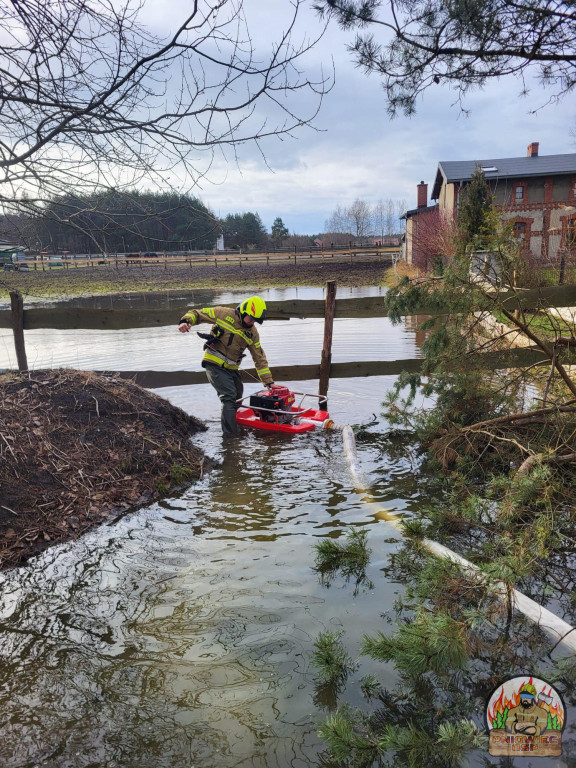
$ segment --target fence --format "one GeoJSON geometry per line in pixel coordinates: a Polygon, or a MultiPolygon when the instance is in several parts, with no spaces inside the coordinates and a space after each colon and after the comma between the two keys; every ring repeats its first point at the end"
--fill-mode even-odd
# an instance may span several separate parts
{"type": "MultiPolygon", "coordinates": [[[[334,317],[384,317],[387,313],[383,297],[335,300],[335,291],[327,290],[327,300],[294,300],[269,302],[268,318],[272,320],[295,318],[325,318],[325,338],[321,363],[314,365],[282,366],[275,369],[278,378],[284,380],[299,380],[320,379],[327,393],[329,379],[362,376],[396,375],[402,371],[419,371],[421,359],[409,359],[390,361],[364,361],[332,364],[331,359],[331,324],[334,317]]],[[[119,329],[173,325],[175,317],[189,305],[184,295],[169,308],[95,309],[87,310],[73,307],[23,308],[22,297],[16,290],[11,295],[12,310],[0,310],[0,328],[13,328],[19,370],[27,370],[24,342],[24,331],[33,328],[76,329],[119,329]]],[[[566,307],[576,305],[576,285],[567,285],[500,294],[500,299],[512,309],[518,308],[518,295],[523,309],[532,309],[542,306],[566,307]]],[[[151,371],[129,371],[118,374],[149,387],[160,387],[205,382],[204,372],[177,371],[173,372],[151,371]]],[[[532,349],[515,349],[503,352],[484,354],[486,369],[499,368],[526,367],[546,359],[539,351],[532,349]]],[[[443,310],[423,305],[413,309],[413,315],[442,314],[443,310]]],[[[255,371],[247,370],[245,376],[254,376],[255,371]]]]}
{"type": "Polygon", "coordinates": [[[242,268],[242,264],[264,262],[268,265],[283,262],[296,264],[301,261],[347,260],[351,263],[360,257],[364,259],[375,259],[379,261],[390,261],[401,253],[398,248],[386,247],[359,247],[350,249],[346,248],[326,250],[313,249],[296,251],[250,252],[233,251],[221,252],[190,252],[175,254],[150,255],[130,254],[117,254],[81,255],[59,256],[46,259],[36,258],[5,264],[4,269],[44,271],[55,269],[66,269],[109,267],[118,270],[136,265],[142,267],[146,265],[162,267],[167,270],[170,266],[187,265],[192,268],[196,264],[212,264],[216,267],[225,264],[236,264],[242,268]]]}

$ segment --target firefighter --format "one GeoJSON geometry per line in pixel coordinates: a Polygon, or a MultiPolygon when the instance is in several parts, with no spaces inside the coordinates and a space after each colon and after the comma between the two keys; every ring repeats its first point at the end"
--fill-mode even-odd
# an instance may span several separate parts
{"type": "Polygon", "coordinates": [[[213,324],[209,334],[197,333],[205,340],[202,364],[210,383],[215,388],[222,403],[221,423],[223,434],[227,436],[237,436],[239,431],[236,419],[237,400],[241,398],[244,391],[238,368],[247,348],[252,357],[259,377],[267,388],[274,384],[267,360],[260,343],[259,336],[255,323],[262,324],[266,316],[266,304],[260,296],[251,296],[234,309],[220,306],[189,310],[179,321],[178,330],[183,333],[188,332],[192,327],[202,323],[213,324]]]}
{"type": "Polygon", "coordinates": [[[548,712],[538,705],[536,698],[536,688],[530,683],[525,683],[519,691],[520,701],[519,705],[509,710],[506,722],[506,730],[510,732],[531,736],[538,736],[546,729],[548,720],[548,712]]]}

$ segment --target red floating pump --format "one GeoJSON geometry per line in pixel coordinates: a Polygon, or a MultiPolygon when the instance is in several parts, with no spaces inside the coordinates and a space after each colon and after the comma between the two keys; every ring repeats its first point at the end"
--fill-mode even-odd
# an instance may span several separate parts
{"type": "Polygon", "coordinates": [[[295,415],[292,411],[292,406],[295,401],[295,396],[286,386],[275,384],[268,388],[250,396],[249,403],[255,414],[262,420],[266,422],[280,424],[289,423],[295,415]]]}
{"type": "Polygon", "coordinates": [[[269,431],[297,434],[307,432],[316,428],[326,428],[331,423],[328,412],[324,410],[327,406],[325,397],[292,391],[285,386],[274,384],[271,388],[260,391],[237,401],[238,406],[236,416],[237,423],[243,426],[269,431]],[[303,405],[304,399],[316,399],[319,405],[313,408],[303,405]],[[296,395],[299,395],[299,404],[295,405],[296,395]],[[245,406],[243,402],[249,400],[249,407],[245,406]]]}

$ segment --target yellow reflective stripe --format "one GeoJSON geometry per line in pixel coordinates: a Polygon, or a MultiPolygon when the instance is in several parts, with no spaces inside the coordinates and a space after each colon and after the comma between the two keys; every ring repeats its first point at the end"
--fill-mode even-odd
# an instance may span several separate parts
{"type": "Polygon", "coordinates": [[[240,336],[249,346],[254,343],[244,332],[239,329],[237,329],[232,325],[221,319],[217,319],[216,322],[217,325],[231,332],[240,336]]]}
{"type": "Polygon", "coordinates": [[[261,343],[259,342],[254,342],[255,349],[256,348],[258,349],[261,348],[261,343]]]}
{"type": "Polygon", "coordinates": [[[215,318],[214,308],[203,308],[202,311],[203,313],[208,314],[211,318],[215,318]]]}
{"type": "Polygon", "coordinates": [[[233,365],[227,364],[220,358],[207,352],[204,355],[203,360],[213,362],[222,367],[232,370],[236,370],[240,367],[237,365],[233,365]]]}
{"type": "Polygon", "coordinates": [[[195,325],[197,321],[196,316],[197,315],[191,314],[184,317],[188,318],[190,325],[195,325]]]}
{"type": "Polygon", "coordinates": [[[216,319],[216,324],[225,329],[231,331],[235,331],[234,326],[219,318],[216,319]]]}
{"type": "Polygon", "coordinates": [[[258,376],[267,375],[271,373],[271,372],[269,368],[266,368],[258,370],[257,371],[258,376]]]}

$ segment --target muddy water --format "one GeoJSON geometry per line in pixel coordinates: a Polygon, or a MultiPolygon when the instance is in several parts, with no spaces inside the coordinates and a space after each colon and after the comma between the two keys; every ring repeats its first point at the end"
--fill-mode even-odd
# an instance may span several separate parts
{"type": "MultiPolygon", "coordinates": [[[[217,399],[209,385],[158,390],[175,404],[207,420],[209,431],[195,439],[222,466],[183,494],[152,505],[66,545],[56,547],[21,568],[1,575],[0,764],[6,768],[202,768],[244,766],[255,768],[299,768],[316,764],[321,747],[316,728],[336,702],[318,686],[309,659],[319,631],[346,627],[347,648],[356,656],[363,634],[382,630],[381,614],[391,609],[399,590],[381,571],[398,544],[396,535],[373,517],[351,486],[338,434],[322,433],[290,438],[253,433],[238,444],[224,444],[219,432],[217,399]],[[359,591],[339,578],[327,589],[313,572],[314,544],[325,536],[340,536],[353,525],[366,529],[373,552],[369,573],[374,588],[359,591]]],[[[109,333],[36,331],[27,333],[29,360],[37,365],[73,365],[84,368],[198,368],[200,341],[171,329],[109,333]]],[[[358,323],[348,320],[335,323],[334,360],[413,358],[418,348],[412,330],[393,327],[385,320],[358,323]]],[[[387,377],[332,382],[329,407],[336,421],[367,425],[374,438],[384,430],[379,405],[394,379],[387,377]]],[[[372,475],[379,498],[398,510],[420,503],[410,455],[384,462],[375,442],[367,440],[358,446],[363,467],[372,475]]],[[[323,322],[304,320],[265,324],[261,339],[271,362],[318,362],[323,322]]],[[[374,672],[389,686],[395,679],[393,669],[363,661],[355,679],[374,672]]],[[[8,336],[0,337],[0,367],[8,367],[11,353],[8,336]]],[[[358,686],[352,684],[343,699],[355,704],[358,686]]],[[[296,385],[314,390],[315,381],[296,385]]]]}

